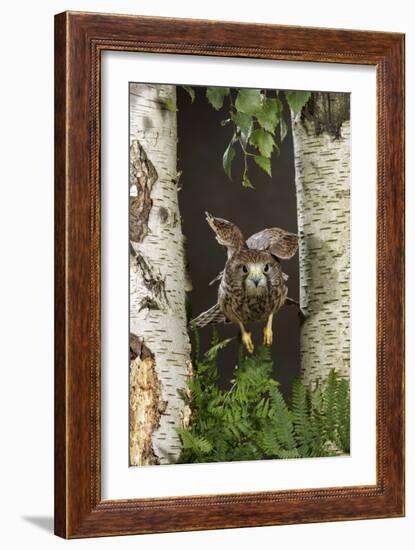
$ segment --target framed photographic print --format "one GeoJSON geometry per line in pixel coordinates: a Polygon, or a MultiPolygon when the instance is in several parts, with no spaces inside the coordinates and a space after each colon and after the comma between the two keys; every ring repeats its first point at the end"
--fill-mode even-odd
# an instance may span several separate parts
{"type": "Polygon", "coordinates": [[[404,507],[404,38],[401,34],[64,12],[55,17],[55,258],[55,534],[68,538],[402,516],[404,507]]]}

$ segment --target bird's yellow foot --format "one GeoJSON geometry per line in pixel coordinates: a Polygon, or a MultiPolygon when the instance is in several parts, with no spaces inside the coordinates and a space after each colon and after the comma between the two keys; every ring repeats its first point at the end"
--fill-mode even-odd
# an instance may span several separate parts
{"type": "Polygon", "coordinates": [[[266,346],[272,346],[273,340],[273,334],[272,327],[271,327],[267,325],[264,329],[264,335],[263,344],[266,346]]]}
{"type": "Polygon", "coordinates": [[[252,354],[254,350],[254,347],[251,336],[251,333],[245,331],[245,332],[242,333],[242,341],[248,353],[252,354]]]}

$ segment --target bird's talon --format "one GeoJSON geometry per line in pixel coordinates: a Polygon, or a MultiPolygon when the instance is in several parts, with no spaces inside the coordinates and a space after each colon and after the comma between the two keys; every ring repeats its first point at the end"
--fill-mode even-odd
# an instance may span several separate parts
{"type": "Polygon", "coordinates": [[[263,344],[266,346],[272,346],[273,340],[273,333],[272,328],[265,327],[264,330],[264,335],[263,344]]]}
{"type": "Polygon", "coordinates": [[[242,341],[248,353],[252,354],[254,350],[254,347],[251,336],[251,333],[247,332],[245,332],[242,336],[242,341]]]}

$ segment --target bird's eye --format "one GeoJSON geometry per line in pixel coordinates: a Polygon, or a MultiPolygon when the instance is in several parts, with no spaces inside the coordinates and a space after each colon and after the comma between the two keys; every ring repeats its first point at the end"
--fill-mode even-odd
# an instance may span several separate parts
{"type": "Polygon", "coordinates": [[[264,273],[267,273],[268,272],[270,267],[269,264],[267,264],[264,266],[264,270],[263,268],[264,273]]]}
{"type": "Polygon", "coordinates": [[[242,265],[242,269],[244,273],[248,273],[248,269],[246,265],[242,265]]]}

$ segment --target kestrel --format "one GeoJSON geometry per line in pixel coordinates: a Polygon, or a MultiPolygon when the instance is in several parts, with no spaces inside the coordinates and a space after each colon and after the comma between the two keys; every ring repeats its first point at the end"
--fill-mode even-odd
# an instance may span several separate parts
{"type": "Polygon", "coordinates": [[[281,269],[280,259],[291,259],[298,249],[298,236],[279,228],[267,228],[253,235],[246,241],[238,227],[232,223],[223,219],[214,217],[206,213],[207,221],[215,233],[217,241],[227,248],[227,259],[224,270],[212,281],[220,280],[217,303],[210,309],[202,313],[191,322],[195,326],[202,327],[213,323],[232,322],[240,327],[243,344],[249,353],[253,353],[254,349],[251,334],[245,328],[244,324],[250,322],[266,322],[264,330],[264,345],[271,346],[273,339],[272,323],[274,314],[286,303],[288,290],[286,284],[288,277],[281,269]]]}

